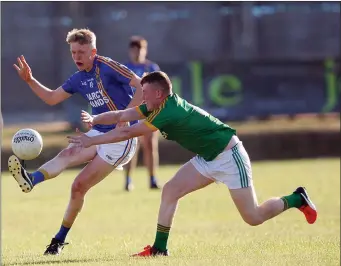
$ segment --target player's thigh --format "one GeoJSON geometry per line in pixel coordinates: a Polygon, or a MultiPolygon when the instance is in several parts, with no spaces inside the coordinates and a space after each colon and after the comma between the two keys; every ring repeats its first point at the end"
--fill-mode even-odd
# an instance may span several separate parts
{"type": "Polygon", "coordinates": [[[158,131],[153,131],[155,132],[149,132],[146,134],[142,136],[144,145],[147,146],[154,147],[158,145],[158,131]]]}
{"type": "Polygon", "coordinates": [[[114,166],[110,164],[103,160],[100,156],[96,155],[94,159],[85,166],[77,176],[74,181],[72,189],[75,191],[85,192],[95,185],[100,182],[114,170],[114,166]]]}
{"type": "Polygon", "coordinates": [[[187,194],[197,190],[206,187],[214,181],[206,177],[196,170],[196,169],[191,162],[188,162],[182,166],[174,176],[172,179],[171,179],[164,185],[163,190],[165,192],[172,195],[173,197],[180,198],[187,194]]]}
{"type": "Polygon", "coordinates": [[[66,160],[67,160],[68,164],[69,167],[76,166],[87,162],[91,160],[96,156],[97,152],[96,146],[92,146],[87,148],[76,148],[75,150],[75,144],[70,144],[58,154],[58,157],[62,158],[66,160]]]}
{"type": "Polygon", "coordinates": [[[206,176],[212,177],[215,181],[223,183],[230,189],[235,189],[246,188],[252,186],[253,181],[252,176],[252,169],[250,160],[248,155],[246,151],[241,142],[239,142],[236,146],[229,150],[225,151],[221,153],[212,161],[206,161],[200,157],[196,157],[192,159],[194,164],[201,172],[203,171],[208,174],[206,176]]]}
{"type": "Polygon", "coordinates": [[[245,222],[253,221],[257,220],[258,212],[258,203],[256,193],[253,185],[251,185],[251,186],[243,188],[235,189],[230,189],[230,194],[233,201],[240,214],[244,220],[245,222]]]}
{"type": "Polygon", "coordinates": [[[134,138],[119,142],[115,143],[105,144],[98,145],[97,152],[98,156],[118,170],[123,170],[123,166],[129,162],[133,157],[135,153],[137,148],[138,142],[137,138],[134,138]]]}

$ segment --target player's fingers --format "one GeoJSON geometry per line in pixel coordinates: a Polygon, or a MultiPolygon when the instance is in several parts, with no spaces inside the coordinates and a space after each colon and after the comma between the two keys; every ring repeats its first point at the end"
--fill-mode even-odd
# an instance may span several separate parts
{"type": "Polygon", "coordinates": [[[77,136],[67,136],[67,138],[69,142],[69,143],[73,143],[77,144],[78,142],[78,144],[82,142],[81,141],[77,136]]]}
{"type": "Polygon", "coordinates": [[[23,64],[20,58],[18,56],[17,61],[20,68],[23,68],[23,64]]]}
{"type": "Polygon", "coordinates": [[[82,113],[81,116],[81,118],[87,119],[91,119],[92,117],[92,116],[86,113],[82,113]]]}
{"type": "Polygon", "coordinates": [[[83,122],[87,123],[91,122],[91,118],[89,117],[83,117],[82,120],[83,122]]]}
{"type": "Polygon", "coordinates": [[[81,114],[81,118],[89,118],[90,116],[88,114],[82,113],[81,114]]]}
{"type": "Polygon", "coordinates": [[[18,74],[20,72],[20,68],[15,64],[13,64],[13,67],[17,70],[18,74]]]}
{"type": "Polygon", "coordinates": [[[24,67],[29,68],[29,66],[24,57],[25,56],[21,56],[21,60],[23,64],[24,67]]]}
{"type": "Polygon", "coordinates": [[[78,140],[76,140],[74,139],[70,139],[69,138],[68,143],[73,144],[75,144],[77,147],[82,145],[81,144],[78,140]]]}

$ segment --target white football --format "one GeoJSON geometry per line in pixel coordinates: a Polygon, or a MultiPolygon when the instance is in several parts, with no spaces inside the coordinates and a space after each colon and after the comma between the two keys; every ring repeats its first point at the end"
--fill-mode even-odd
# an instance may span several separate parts
{"type": "Polygon", "coordinates": [[[26,128],[27,129],[22,129],[15,133],[12,139],[12,149],[14,153],[19,159],[24,160],[30,160],[34,159],[39,156],[42,150],[43,146],[43,141],[41,136],[37,131],[32,129],[26,128]]]}

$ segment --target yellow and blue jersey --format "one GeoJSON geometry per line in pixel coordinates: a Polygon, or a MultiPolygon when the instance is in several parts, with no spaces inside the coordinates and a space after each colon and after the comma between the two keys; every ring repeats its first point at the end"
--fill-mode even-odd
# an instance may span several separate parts
{"type": "MultiPolygon", "coordinates": [[[[96,55],[93,66],[89,72],[85,71],[79,71],[73,74],[61,87],[69,94],[79,93],[88,101],[91,106],[93,115],[101,114],[108,111],[121,110],[126,109],[134,94],[134,89],[129,84],[134,74],[129,68],[107,57],[96,55]]],[[[93,128],[101,132],[106,132],[112,130],[117,125],[95,125],[93,128]]]]}

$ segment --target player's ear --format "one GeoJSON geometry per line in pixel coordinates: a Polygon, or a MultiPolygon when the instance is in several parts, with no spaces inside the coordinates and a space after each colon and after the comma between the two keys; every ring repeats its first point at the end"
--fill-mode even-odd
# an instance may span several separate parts
{"type": "Polygon", "coordinates": [[[91,52],[91,56],[94,57],[97,53],[97,49],[95,48],[93,48],[91,52]]]}

